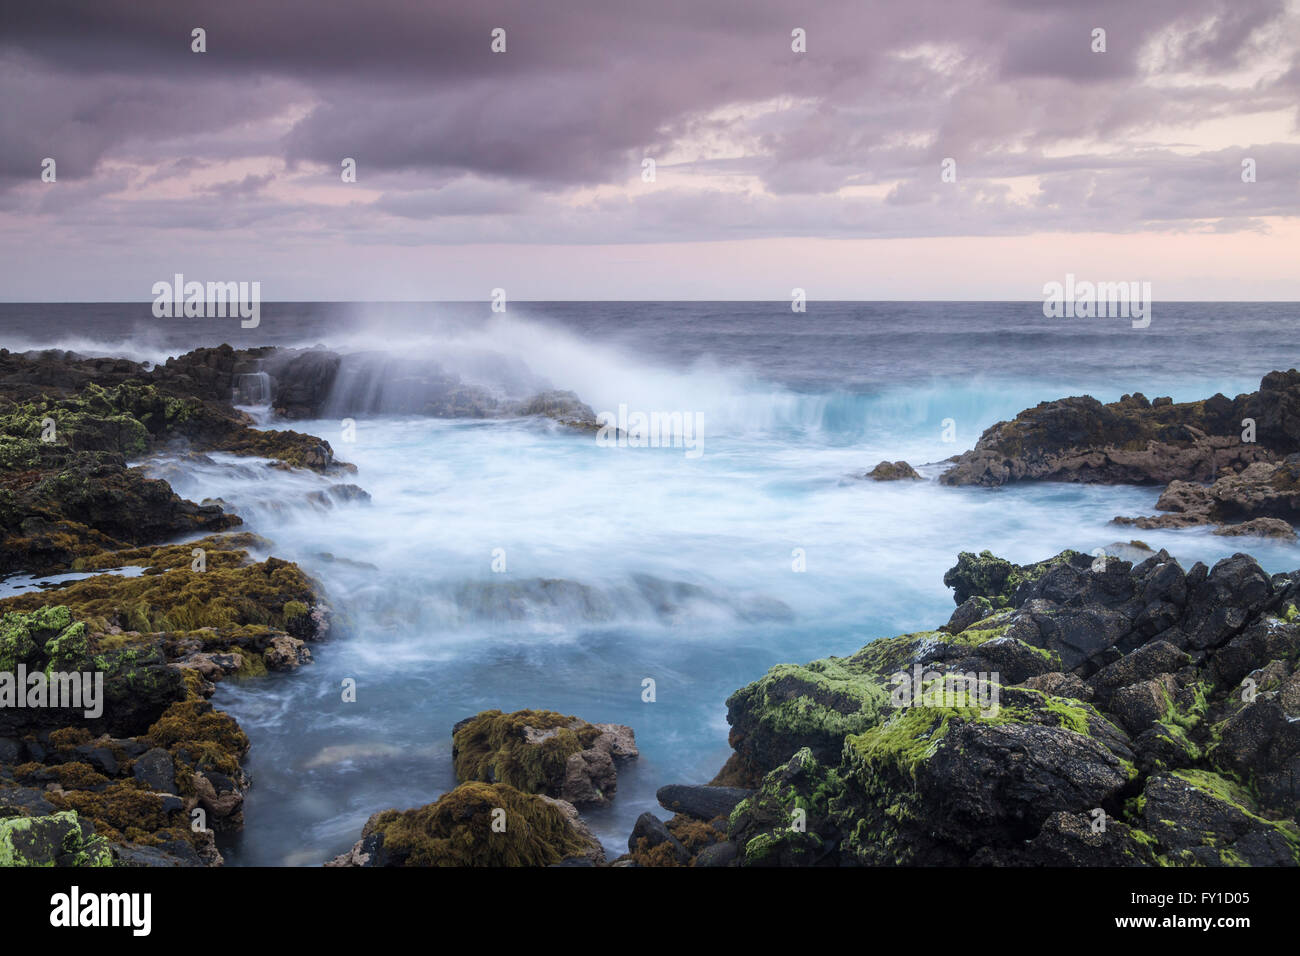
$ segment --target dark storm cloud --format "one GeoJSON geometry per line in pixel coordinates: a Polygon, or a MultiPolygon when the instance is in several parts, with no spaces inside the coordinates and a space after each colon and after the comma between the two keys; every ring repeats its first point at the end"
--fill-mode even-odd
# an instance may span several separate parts
{"type": "MultiPolygon", "coordinates": [[[[829,234],[868,229],[888,235],[1084,227],[1096,215],[1122,231],[1150,218],[1178,221],[1223,214],[1238,222],[1289,210],[1277,182],[1221,195],[1207,187],[1240,153],[1187,158],[1162,149],[1138,157],[1144,134],[1157,126],[1296,106],[1297,70],[1251,89],[1134,87],[1141,53],[1157,43],[1166,70],[1193,73],[1238,69],[1293,38],[1280,30],[1287,10],[1279,0],[1103,0],[1099,2],[826,2],[813,9],[793,0],[626,2],[564,0],[475,3],[331,0],[189,4],[166,0],[46,1],[7,5],[0,17],[0,73],[8,104],[0,119],[0,188],[35,180],[42,156],[57,156],[61,183],[84,180],[113,160],[159,166],[139,184],[146,187],[220,159],[275,155],[293,172],[304,162],[337,169],[343,156],[357,159],[360,184],[383,192],[372,206],[345,214],[358,230],[392,219],[425,219],[485,217],[468,231],[501,240],[551,230],[550,240],[619,241],[610,231],[672,239],[743,230],[748,234],[829,234]],[[677,168],[755,177],[771,195],[763,200],[720,192],[597,203],[559,215],[550,199],[567,188],[627,182],[643,155],[661,156],[711,136],[749,144],[746,157],[683,163],[677,168]],[[1056,156],[1058,143],[1092,139],[1118,154],[1090,162],[1056,156]],[[842,186],[899,182],[885,199],[847,201],[826,196],[842,186]],[[977,187],[939,193],[937,164],[950,155],[977,187]],[[1018,203],[996,177],[1041,176],[1038,198],[1018,203]],[[749,117],[735,108],[788,96],[790,108],[749,117]],[[808,30],[808,55],[790,54],[790,29],[808,30]],[[542,214],[535,226],[493,221],[508,212],[542,214]],[[508,53],[489,53],[492,28],[507,29],[508,53]],[[193,27],[207,30],[207,54],[189,52],[193,27]],[[915,219],[880,222],[888,207],[920,211],[915,219]],[[1107,54],[1089,50],[1094,27],[1107,29],[1107,54]]],[[[198,188],[198,201],[257,200],[274,177],[262,172],[198,188]]],[[[113,208],[155,226],[193,220],[194,210],[172,216],[138,202],[113,208]]],[[[275,203],[281,222],[310,217],[310,209],[275,203]]],[[[27,207],[51,216],[68,207],[65,197],[27,207]]],[[[216,223],[250,221],[256,212],[217,213],[216,223]]],[[[85,202],[108,202],[101,187],[85,195],[85,202]]]]}

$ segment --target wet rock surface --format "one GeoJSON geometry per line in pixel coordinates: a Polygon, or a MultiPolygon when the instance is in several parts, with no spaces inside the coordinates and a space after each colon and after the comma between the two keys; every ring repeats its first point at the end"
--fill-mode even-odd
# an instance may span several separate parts
{"type": "Polygon", "coordinates": [[[49,352],[16,355],[0,349],[0,573],[74,571],[83,576],[0,600],[0,779],[0,820],[9,861],[19,865],[191,866],[220,864],[214,834],[241,828],[248,778],[240,765],[250,743],[234,720],[208,703],[216,681],[297,667],[311,660],[306,645],[328,632],[329,610],[311,580],[294,564],[266,556],[272,543],[245,532],[219,534],[242,523],[216,503],[194,504],[129,462],[147,455],[221,451],[273,459],[274,466],[345,472],[326,443],[311,435],[255,430],[249,417],[229,404],[273,350],[236,351],[225,347],[199,350],[157,366],[49,352]],[[47,698],[18,700],[18,673],[45,675],[47,698]],[[124,567],[139,574],[106,573],[124,567]]]}
{"type": "Polygon", "coordinates": [[[389,810],[374,814],[363,827],[362,836],[353,848],[325,865],[337,867],[506,866],[541,866],[604,863],[604,851],[571,804],[540,795],[525,793],[503,783],[475,782],[462,784],[427,806],[405,811],[389,810]]]}
{"type": "Polygon", "coordinates": [[[1252,464],[1239,471],[1222,475],[1208,485],[1184,481],[1172,481],[1156,502],[1160,515],[1135,518],[1117,517],[1114,522],[1145,528],[1181,528],[1217,524],[1215,534],[1231,536],[1253,536],[1291,540],[1297,537],[1292,523],[1300,519],[1300,454],[1290,454],[1281,462],[1252,464]]]}
{"type": "MultiPolygon", "coordinates": [[[[311,663],[310,644],[327,634],[331,612],[312,581],[295,565],[269,555],[274,544],[247,532],[226,533],[242,523],[220,500],[195,503],[176,495],[166,479],[183,476],[182,461],[212,465],[211,451],[250,457],[250,468],[308,469],[323,475],[351,475],[326,440],[290,430],[259,428],[241,404],[287,419],[399,411],[446,417],[537,416],[585,429],[595,416],[574,394],[522,383],[536,397],[511,403],[421,360],[338,354],[324,349],[233,348],[198,349],[159,365],[49,351],[16,354],[0,348],[0,574],[78,572],[87,576],[0,600],[0,673],[0,695],[15,693],[17,673],[94,673],[103,680],[100,714],[68,707],[0,707],[0,816],[7,862],[64,865],[209,865],[221,862],[213,834],[240,829],[249,780],[241,765],[250,743],[234,720],[208,703],[216,682],[300,668],[311,663]],[[154,476],[132,463],[144,458],[158,469],[154,476]],[[134,575],[106,573],[122,567],[141,571],[134,575]]],[[[616,788],[616,763],[637,756],[631,729],[567,719],[564,725],[542,723],[525,746],[549,775],[519,806],[529,819],[563,823],[547,844],[573,858],[596,861],[600,849],[566,797],[584,805],[608,803],[616,788]]],[[[323,512],[368,502],[367,491],[345,480],[308,493],[305,501],[323,512]]],[[[538,862],[549,855],[535,847],[516,847],[502,859],[538,862]]],[[[388,857],[420,857],[393,837],[388,857]]]]}
{"type": "MultiPolygon", "coordinates": [[[[777,667],[727,701],[734,755],[720,777],[754,780],[757,787],[701,832],[682,829],[686,816],[665,824],[640,820],[629,865],[683,866],[674,838],[695,866],[1011,865],[1015,866],[1300,865],[1300,730],[1300,573],[1269,576],[1246,554],[1186,570],[1163,550],[1135,563],[1068,552],[1032,565],[1015,565],[990,553],[964,554],[945,577],[960,605],[944,629],[876,640],[852,656],[777,667]]],[[[660,791],[668,809],[688,809],[704,790],[720,791],[702,812],[725,811],[733,790],[674,786],[660,791]]]]}
{"type": "Polygon", "coordinates": [[[520,711],[508,714],[497,711],[488,711],[459,722],[453,730],[453,760],[459,781],[503,782],[525,792],[541,794],[559,799],[580,807],[609,804],[617,792],[617,763],[638,757],[633,730],[623,725],[597,724],[549,711],[520,711]]]}
{"type": "Polygon", "coordinates": [[[984,431],[974,448],[956,457],[939,479],[943,484],[994,486],[1027,480],[1168,485],[1157,504],[1160,515],[1116,518],[1115,523],[1146,529],[1177,529],[1208,525],[1217,526],[1216,534],[1295,540],[1294,524],[1300,520],[1300,372],[1294,369],[1265,374],[1259,390],[1231,398],[1218,394],[1199,402],[1175,403],[1164,397],[1150,401],[1140,393],[1122,396],[1121,401],[1104,405],[1088,395],[1044,402],[984,431]]]}
{"type": "Polygon", "coordinates": [[[1087,395],[1044,402],[986,430],[971,451],[961,454],[939,480],[948,485],[999,485],[1015,481],[1039,479],[1108,483],[1165,484],[1174,480],[1207,481],[1219,473],[1300,451],[1300,419],[1295,418],[1300,385],[1300,373],[1293,370],[1266,374],[1258,391],[1230,399],[1220,394],[1199,402],[1175,403],[1157,398],[1153,403],[1140,393],[1124,396],[1119,402],[1104,404],[1087,395]],[[1256,421],[1255,441],[1243,441],[1244,420],[1256,421]]]}
{"type": "Polygon", "coordinates": [[[857,477],[877,481],[923,480],[921,475],[906,461],[898,461],[894,462],[882,461],[869,471],[857,477]]]}
{"type": "Polygon", "coordinates": [[[0,821],[40,820],[64,813],[109,850],[109,857],[76,865],[209,865],[221,863],[214,834],[242,828],[244,798],[251,784],[241,765],[250,743],[236,722],[207,702],[215,683],[232,675],[256,676],[275,666],[278,653],[305,654],[304,641],[318,640],[328,630],[328,610],[298,566],[273,558],[258,563],[241,547],[261,543],[253,535],[241,534],[200,539],[209,561],[205,572],[191,570],[191,544],[105,553],[96,558],[109,566],[140,565],[147,573],[136,577],[100,573],[53,588],[0,600],[0,699],[6,694],[5,677],[21,667],[31,672],[94,676],[103,682],[97,713],[81,707],[16,707],[10,699],[0,711],[0,821]],[[285,633],[291,621],[302,639],[285,633]]]}

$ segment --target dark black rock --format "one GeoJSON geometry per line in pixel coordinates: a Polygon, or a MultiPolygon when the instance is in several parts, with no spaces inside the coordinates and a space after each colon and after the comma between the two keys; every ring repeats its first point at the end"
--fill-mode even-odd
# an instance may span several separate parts
{"type": "Polygon", "coordinates": [[[943,629],[949,633],[956,635],[971,625],[989,616],[992,610],[989,599],[978,596],[973,596],[968,598],[958,606],[943,629]]]}
{"type": "Polygon", "coordinates": [[[1078,671],[1085,675],[1096,666],[1099,658],[1130,631],[1130,621],[1119,612],[1100,607],[1061,608],[1048,614],[1034,614],[1034,621],[1038,626],[1040,637],[1034,644],[1058,654],[1063,669],[1078,671]]]}
{"type": "Polygon", "coordinates": [[[1106,819],[1102,830],[1099,818],[1091,815],[1057,812],[1047,817],[1038,833],[1025,849],[1025,862],[1031,865],[1069,867],[1092,866],[1112,867],[1127,866],[1152,866],[1156,862],[1148,845],[1134,838],[1132,829],[1119,820],[1106,819]]]}
{"type": "Polygon", "coordinates": [[[688,862],[691,855],[685,847],[667,828],[663,821],[647,811],[638,817],[628,843],[629,849],[635,852],[641,840],[646,840],[646,849],[652,849],[664,843],[669,844],[676,859],[681,863],[688,862]]]}
{"type": "Polygon", "coordinates": [[[1190,663],[1190,657],[1176,646],[1164,640],[1156,640],[1142,646],[1092,675],[1088,681],[1094,689],[1098,702],[1104,705],[1116,690],[1167,673],[1175,673],[1190,663]]]}
{"type": "Polygon", "coordinates": [[[83,761],[87,763],[100,773],[110,777],[116,776],[119,770],[119,766],[116,758],[109,748],[86,744],[76,747],[75,751],[83,761]]]}
{"type": "Polygon", "coordinates": [[[54,813],[57,809],[45,796],[42,790],[24,787],[0,788],[0,817],[19,815],[39,816],[54,813]]]}
{"type": "Polygon", "coordinates": [[[112,849],[115,866],[134,867],[196,867],[205,865],[194,849],[188,842],[181,840],[169,840],[157,846],[144,846],[130,843],[114,844],[112,849]]]}
{"type": "MultiPolygon", "coordinates": [[[[1210,866],[1229,865],[1239,859],[1248,865],[1295,866],[1294,853],[1281,829],[1261,819],[1236,800],[1219,799],[1210,789],[1190,785],[1186,778],[1173,774],[1159,774],[1149,778],[1143,792],[1145,801],[1143,813],[1148,831],[1172,854],[1186,853],[1197,863],[1210,866]]],[[[1243,793],[1237,798],[1244,802],[1250,799],[1243,793]]]]}
{"type": "Polygon", "coordinates": [[[706,821],[729,815],[736,805],[752,794],[752,790],[730,787],[686,785],[667,785],[657,790],[656,797],[661,806],[672,813],[683,813],[706,821]]]}
{"type": "Polygon", "coordinates": [[[144,783],[156,792],[172,794],[177,794],[174,763],[171,754],[161,748],[153,748],[137,759],[132,769],[133,778],[144,783]]]}
{"type": "Polygon", "coordinates": [[[1019,683],[1031,677],[1047,673],[1054,669],[1053,663],[1032,647],[1017,639],[1003,636],[980,644],[973,655],[959,660],[953,664],[953,670],[962,673],[977,673],[997,674],[1000,683],[1019,683]]]}
{"type": "Polygon", "coordinates": [[[1189,600],[1182,628],[1188,635],[1190,647],[1199,650],[1218,646],[1242,630],[1247,622],[1272,596],[1271,579],[1248,554],[1237,554],[1216,563],[1203,582],[1191,586],[1193,574],[1189,574],[1189,600]]]}
{"type": "Polygon", "coordinates": [[[168,795],[162,798],[160,807],[163,814],[170,814],[180,812],[184,809],[184,801],[177,796],[168,795]]]}
{"type": "Polygon", "coordinates": [[[696,854],[695,867],[707,868],[726,867],[735,865],[738,855],[738,847],[732,841],[723,841],[703,848],[696,854]]]}

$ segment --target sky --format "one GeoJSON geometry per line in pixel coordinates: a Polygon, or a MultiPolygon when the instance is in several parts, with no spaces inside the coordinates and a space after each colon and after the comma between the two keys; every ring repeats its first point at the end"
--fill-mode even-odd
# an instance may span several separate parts
{"type": "Polygon", "coordinates": [[[4,4],[0,19],[0,299],[11,301],[148,300],[158,280],[260,281],[263,300],[487,300],[498,287],[512,299],[788,299],[798,287],[811,299],[1038,299],[1049,280],[1149,281],[1154,299],[1300,300],[1300,3],[1293,0],[742,0],[364,0],[222,0],[47,0],[4,4]],[[355,160],[355,182],[344,182],[344,160],[355,160]]]}

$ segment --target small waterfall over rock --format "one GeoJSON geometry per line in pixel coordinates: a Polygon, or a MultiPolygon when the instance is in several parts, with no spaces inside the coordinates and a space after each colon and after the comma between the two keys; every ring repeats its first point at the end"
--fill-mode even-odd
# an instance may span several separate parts
{"type": "Polygon", "coordinates": [[[464,381],[460,375],[446,370],[439,362],[428,358],[417,358],[385,352],[351,353],[344,356],[322,411],[328,417],[358,414],[417,414],[438,417],[488,417],[497,413],[506,389],[500,382],[501,376],[477,376],[478,382],[488,381],[487,385],[464,381]]]}
{"type": "Polygon", "coordinates": [[[264,371],[236,374],[233,385],[232,404],[243,407],[266,408],[270,406],[272,398],[272,389],[270,376],[264,371]]]}

